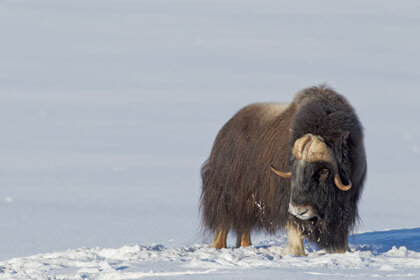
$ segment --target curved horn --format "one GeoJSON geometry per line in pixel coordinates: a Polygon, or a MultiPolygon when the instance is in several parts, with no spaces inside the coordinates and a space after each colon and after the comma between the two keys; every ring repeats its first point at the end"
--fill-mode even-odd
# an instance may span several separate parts
{"type": "Polygon", "coordinates": [[[351,189],[352,185],[351,181],[349,179],[349,181],[348,185],[344,185],[341,180],[340,176],[338,172],[337,171],[334,179],[334,182],[337,188],[341,190],[342,191],[347,191],[351,189]]]}
{"type": "Polygon", "coordinates": [[[271,169],[273,172],[281,177],[286,178],[290,178],[292,177],[292,173],[290,172],[283,172],[276,169],[271,165],[271,169]]]}

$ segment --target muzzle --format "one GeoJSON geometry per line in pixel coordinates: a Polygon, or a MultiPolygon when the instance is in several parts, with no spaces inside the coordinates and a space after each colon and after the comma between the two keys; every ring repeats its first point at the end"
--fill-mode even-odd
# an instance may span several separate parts
{"type": "Polygon", "coordinates": [[[304,220],[309,220],[315,217],[319,217],[318,213],[313,207],[309,205],[299,206],[296,205],[292,202],[290,202],[289,205],[288,212],[292,215],[299,219],[304,220]]]}

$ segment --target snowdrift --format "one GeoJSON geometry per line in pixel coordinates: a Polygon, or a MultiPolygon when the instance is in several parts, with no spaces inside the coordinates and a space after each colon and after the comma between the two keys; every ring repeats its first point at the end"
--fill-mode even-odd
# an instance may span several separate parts
{"type": "Polygon", "coordinates": [[[35,256],[8,259],[0,262],[0,279],[116,279],[167,278],[183,277],[204,279],[208,278],[227,279],[256,279],[279,275],[295,279],[317,279],[336,278],[340,277],[362,279],[376,277],[383,277],[399,279],[407,277],[413,278],[420,277],[420,228],[415,228],[356,234],[350,237],[351,252],[344,254],[326,254],[307,243],[306,249],[309,253],[308,257],[299,257],[284,255],[283,250],[286,243],[285,237],[278,240],[267,240],[253,247],[247,248],[231,248],[219,250],[213,249],[204,244],[174,248],[168,248],[162,245],[141,246],[141,245],[126,246],[116,249],[83,248],[61,252],[33,255],[35,256]]]}

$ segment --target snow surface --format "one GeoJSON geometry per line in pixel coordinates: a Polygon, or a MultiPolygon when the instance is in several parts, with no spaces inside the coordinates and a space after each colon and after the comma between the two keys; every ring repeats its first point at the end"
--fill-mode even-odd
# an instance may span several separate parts
{"type": "Polygon", "coordinates": [[[218,279],[224,277],[228,279],[263,279],[277,275],[281,275],[290,279],[326,279],[341,278],[368,279],[375,278],[402,279],[406,278],[415,279],[420,278],[420,228],[360,234],[352,236],[351,252],[344,254],[327,254],[310,246],[306,246],[309,253],[307,257],[298,257],[283,254],[285,239],[266,241],[254,247],[216,250],[200,244],[173,248],[168,248],[162,245],[140,246],[142,245],[126,246],[116,249],[84,248],[44,254],[40,254],[24,258],[14,258],[0,263],[0,279],[46,279],[50,277],[57,279],[136,279],[153,277],[166,279],[184,277],[189,279],[202,278],[218,279]],[[394,246],[404,244],[408,246],[394,246]]]}
{"type": "Polygon", "coordinates": [[[122,274],[137,278],[148,275],[163,278],[191,271],[189,277],[212,278],[226,274],[228,278],[270,278],[284,276],[291,278],[364,277],[394,275],[418,277],[418,257],[419,197],[418,176],[420,164],[420,88],[419,84],[420,70],[420,1],[338,1],[162,0],[145,1],[123,0],[58,1],[48,0],[2,0],[0,4],[0,222],[0,277],[41,278],[51,275],[98,278],[122,274]],[[199,226],[198,203],[200,191],[200,167],[207,157],[217,132],[227,119],[246,104],[264,101],[289,102],[298,90],[324,81],[346,96],[356,109],[365,128],[365,140],[368,157],[368,180],[360,205],[361,223],[353,241],[353,252],[338,257],[312,252],[308,258],[284,257],[279,250],[284,244],[284,234],[253,236],[254,248],[216,251],[205,248],[204,242],[199,226]],[[143,255],[159,255],[162,259],[144,260],[143,255]],[[386,229],[394,229],[402,235],[393,235],[386,229]],[[114,252],[122,258],[113,257],[103,252],[114,252]]]}

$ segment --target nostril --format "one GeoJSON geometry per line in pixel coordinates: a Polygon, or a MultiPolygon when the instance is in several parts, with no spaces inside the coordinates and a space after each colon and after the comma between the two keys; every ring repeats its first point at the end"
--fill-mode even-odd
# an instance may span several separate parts
{"type": "Polygon", "coordinates": [[[301,211],[297,214],[299,215],[303,215],[305,214],[310,210],[307,209],[305,209],[301,211]]]}

